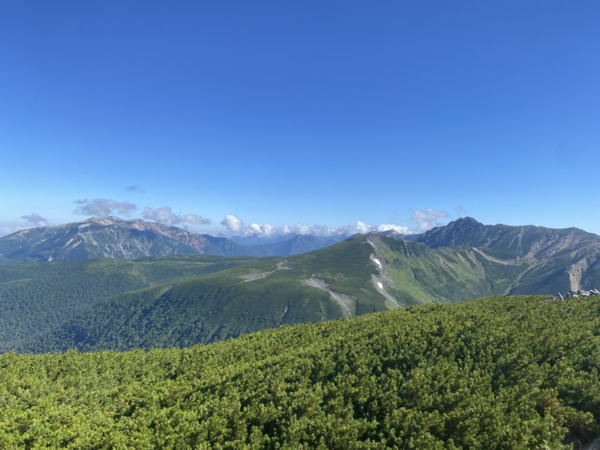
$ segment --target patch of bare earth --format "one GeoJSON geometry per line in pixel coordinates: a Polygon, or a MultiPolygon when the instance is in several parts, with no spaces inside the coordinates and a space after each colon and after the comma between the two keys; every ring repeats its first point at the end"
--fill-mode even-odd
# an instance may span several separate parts
{"type": "Polygon", "coordinates": [[[285,261],[280,261],[277,265],[275,270],[263,272],[257,272],[241,275],[241,278],[246,282],[248,282],[266,278],[278,270],[289,270],[293,269],[293,266],[288,266],[285,261]]]}
{"type": "Polygon", "coordinates": [[[350,317],[354,314],[352,312],[354,305],[354,301],[349,297],[345,295],[331,290],[328,284],[323,280],[313,277],[310,278],[303,281],[308,285],[325,291],[329,293],[335,301],[336,300],[340,305],[343,313],[346,317],[350,317]]]}
{"type": "Polygon", "coordinates": [[[241,276],[244,280],[246,282],[254,281],[256,280],[265,278],[272,274],[275,271],[271,271],[267,272],[261,272],[255,273],[245,274],[241,276]]]}

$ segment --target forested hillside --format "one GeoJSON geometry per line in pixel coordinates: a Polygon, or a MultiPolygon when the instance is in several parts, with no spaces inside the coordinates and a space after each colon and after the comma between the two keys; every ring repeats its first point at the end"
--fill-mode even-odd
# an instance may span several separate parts
{"type": "Polygon", "coordinates": [[[199,255],[178,255],[169,257],[140,259],[135,261],[123,260],[101,259],[87,262],[55,262],[0,265],[0,352],[23,348],[23,342],[32,339],[63,323],[71,321],[96,303],[126,292],[149,287],[159,283],[215,272],[247,263],[249,258],[229,258],[199,255]]]}
{"type": "Polygon", "coordinates": [[[548,302],[545,297],[495,297],[448,305],[418,306],[343,320],[267,330],[229,341],[185,349],[143,351],[30,355],[0,354],[0,447],[133,448],[422,448],[471,448],[490,449],[537,448],[556,449],[598,437],[600,414],[600,298],[548,302]]]}

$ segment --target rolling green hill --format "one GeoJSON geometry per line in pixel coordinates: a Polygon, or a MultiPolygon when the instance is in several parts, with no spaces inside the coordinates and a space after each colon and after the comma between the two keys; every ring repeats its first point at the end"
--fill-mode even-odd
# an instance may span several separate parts
{"type": "Polygon", "coordinates": [[[118,353],[110,352],[32,355],[0,354],[0,448],[382,448],[448,449],[579,448],[600,434],[600,298],[547,302],[544,297],[495,297],[447,305],[426,305],[367,315],[358,318],[278,328],[211,345],[189,348],[118,353]]]}

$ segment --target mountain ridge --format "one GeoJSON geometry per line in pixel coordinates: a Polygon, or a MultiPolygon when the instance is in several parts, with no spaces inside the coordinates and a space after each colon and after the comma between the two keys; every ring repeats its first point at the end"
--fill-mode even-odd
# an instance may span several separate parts
{"type": "Polygon", "coordinates": [[[530,225],[523,226],[495,225],[485,225],[470,217],[466,217],[455,220],[444,226],[434,228],[414,237],[409,236],[408,239],[424,243],[433,248],[444,246],[448,247],[459,246],[482,247],[511,252],[521,257],[536,257],[551,256],[558,252],[574,245],[593,243],[600,245],[600,236],[574,227],[559,229],[530,225]]]}
{"type": "Polygon", "coordinates": [[[67,224],[26,229],[0,238],[0,263],[31,261],[83,261],[101,258],[135,259],[153,256],[166,256],[178,254],[207,254],[223,256],[286,256],[313,250],[332,244],[338,240],[306,235],[297,235],[280,241],[251,246],[242,245],[226,238],[197,233],[175,227],[140,219],[126,220],[113,216],[97,217],[67,224]]]}

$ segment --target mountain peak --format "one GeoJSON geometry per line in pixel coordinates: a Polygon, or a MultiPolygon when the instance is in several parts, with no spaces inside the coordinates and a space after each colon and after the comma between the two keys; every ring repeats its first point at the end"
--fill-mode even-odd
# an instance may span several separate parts
{"type": "MultiPolygon", "coordinates": [[[[63,224],[57,226],[53,226],[41,227],[39,228],[61,229],[77,227],[78,228],[85,228],[94,225],[109,226],[121,223],[126,223],[127,221],[118,217],[114,216],[96,216],[74,222],[63,224]]],[[[27,230],[33,230],[32,228],[27,230]]]]}
{"type": "Polygon", "coordinates": [[[486,226],[479,222],[475,219],[471,217],[467,216],[468,217],[463,217],[450,222],[446,226],[442,227],[438,227],[436,228],[456,229],[454,228],[463,229],[472,229],[484,227],[486,226]]]}
{"type": "Polygon", "coordinates": [[[463,217],[456,219],[456,220],[449,223],[448,225],[453,224],[458,224],[483,225],[475,219],[469,216],[465,216],[467,217],[463,217]]]}
{"type": "Polygon", "coordinates": [[[574,249],[589,243],[600,246],[600,240],[597,236],[575,228],[565,229],[552,229],[543,227],[531,226],[485,225],[470,217],[465,217],[454,221],[445,226],[437,227],[417,236],[414,240],[424,243],[433,248],[442,247],[483,247],[511,253],[516,256],[529,258],[538,257],[545,257],[568,248],[574,249]]]}

